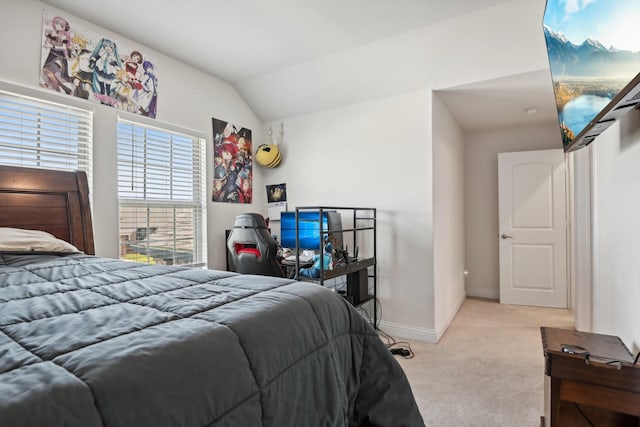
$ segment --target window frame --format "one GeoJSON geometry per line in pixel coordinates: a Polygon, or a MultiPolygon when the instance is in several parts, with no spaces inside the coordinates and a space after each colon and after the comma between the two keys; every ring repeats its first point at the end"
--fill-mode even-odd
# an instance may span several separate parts
{"type": "MultiPolygon", "coordinates": [[[[146,249],[146,253],[132,252],[134,256],[127,259],[149,263],[157,262],[153,257],[154,253],[166,263],[195,267],[207,267],[206,184],[206,141],[199,136],[162,127],[145,124],[138,121],[119,118],[117,126],[118,208],[119,218],[118,223],[120,258],[125,259],[129,249],[134,246],[138,249],[146,249]],[[191,245],[192,261],[187,263],[180,262],[184,255],[178,248],[178,231],[185,232],[176,228],[178,213],[192,210],[193,233],[191,245]],[[171,249],[165,244],[160,254],[159,249],[151,249],[152,235],[158,228],[158,217],[162,217],[163,210],[170,213],[165,215],[164,225],[172,225],[173,238],[171,249]],[[188,169],[172,167],[173,150],[174,144],[182,144],[188,140],[192,144],[191,155],[192,167],[188,169]],[[193,194],[188,198],[189,192],[186,186],[186,170],[192,171],[191,180],[193,194]],[[168,155],[168,169],[159,163],[163,155],[168,155]],[[166,189],[160,179],[163,171],[168,172],[166,189]],[[145,148],[142,154],[136,147],[136,143],[145,148]],[[181,173],[176,180],[173,174],[177,169],[181,173]],[[123,217],[123,212],[128,209],[131,216],[123,217]],[[153,145],[162,145],[166,142],[169,146],[158,148],[153,145]],[[131,170],[130,179],[122,175],[131,170]],[[168,141],[161,141],[161,137],[168,137],[168,141]],[[150,159],[156,162],[152,169],[150,159]],[[179,182],[174,189],[174,180],[179,182]],[[139,214],[136,210],[148,211],[139,214]],[[170,250],[174,257],[168,257],[170,250]],[[173,220],[169,219],[173,210],[173,220]],[[179,198],[172,197],[177,193],[179,198]],[[142,159],[136,155],[143,155],[142,159]],[[136,188],[139,184],[143,188],[136,188]],[[168,190],[168,194],[161,193],[168,190]],[[144,179],[135,178],[140,176],[144,179]]],[[[189,158],[188,149],[181,150],[182,160],[189,158]]]]}
{"type": "Polygon", "coordinates": [[[82,170],[87,176],[90,196],[93,192],[93,110],[68,105],[31,96],[0,88],[0,163],[12,166],[69,171],[82,170]]]}

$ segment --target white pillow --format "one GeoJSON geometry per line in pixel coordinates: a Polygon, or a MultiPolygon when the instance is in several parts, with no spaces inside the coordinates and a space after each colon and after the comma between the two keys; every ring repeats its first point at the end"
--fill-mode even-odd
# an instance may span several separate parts
{"type": "Polygon", "coordinates": [[[43,231],[12,228],[4,227],[0,227],[0,251],[21,252],[50,252],[69,253],[80,252],[75,246],[67,242],[57,238],[51,234],[43,231]]]}

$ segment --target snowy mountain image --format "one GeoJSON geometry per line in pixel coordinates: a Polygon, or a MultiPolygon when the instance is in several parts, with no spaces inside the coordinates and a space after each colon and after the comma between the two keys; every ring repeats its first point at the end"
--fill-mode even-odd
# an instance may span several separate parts
{"type": "Polygon", "coordinates": [[[636,34],[637,23],[640,18],[640,0],[547,0],[543,22],[543,28],[562,136],[565,144],[576,138],[585,136],[590,122],[594,120],[602,110],[606,110],[613,100],[640,72],[640,37],[636,34]]]}
{"type": "Polygon", "coordinates": [[[561,33],[554,31],[545,25],[544,32],[552,75],[557,79],[573,77],[590,77],[624,79],[628,81],[640,71],[640,51],[636,52],[616,49],[613,45],[608,48],[594,38],[588,38],[578,45],[571,42],[561,33]]]}
{"type": "Polygon", "coordinates": [[[544,31],[560,124],[564,143],[568,143],[584,129],[590,122],[640,70],[640,51],[619,50],[612,46],[608,48],[594,38],[588,37],[580,44],[575,44],[570,41],[560,32],[556,32],[545,25],[544,31]]]}

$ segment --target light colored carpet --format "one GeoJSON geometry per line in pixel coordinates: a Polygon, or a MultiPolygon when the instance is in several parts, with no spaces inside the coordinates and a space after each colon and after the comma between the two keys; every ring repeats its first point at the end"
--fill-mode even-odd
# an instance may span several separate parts
{"type": "Polygon", "coordinates": [[[539,327],[544,326],[573,328],[573,314],[568,310],[509,305],[502,305],[494,301],[469,298],[464,303],[450,326],[437,345],[413,341],[409,343],[416,356],[410,360],[396,356],[408,377],[425,422],[428,427],[470,426],[539,427],[544,408],[544,361],[539,327]]]}

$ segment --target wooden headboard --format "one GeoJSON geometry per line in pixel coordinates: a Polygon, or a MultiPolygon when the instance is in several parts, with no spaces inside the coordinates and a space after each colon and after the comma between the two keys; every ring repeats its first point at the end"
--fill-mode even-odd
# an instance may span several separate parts
{"type": "Polygon", "coordinates": [[[11,227],[46,231],[63,240],[69,242],[87,254],[95,254],[87,178],[84,172],[70,172],[0,165],[0,227],[11,227]]]}

